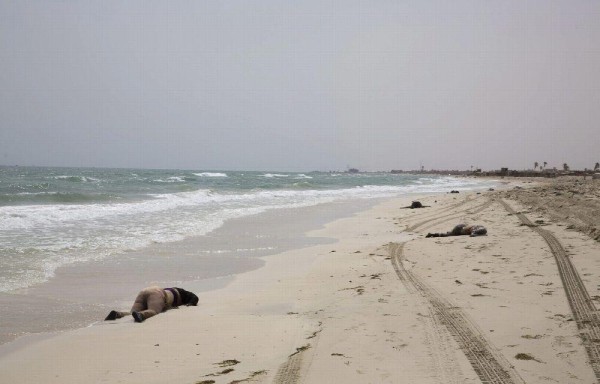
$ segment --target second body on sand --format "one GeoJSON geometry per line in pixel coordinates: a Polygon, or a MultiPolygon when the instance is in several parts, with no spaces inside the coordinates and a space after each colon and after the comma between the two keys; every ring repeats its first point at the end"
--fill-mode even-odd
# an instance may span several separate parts
{"type": "Polygon", "coordinates": [[[459,224],[454,227],[451,231],[444,233],[429,233],[425,236],[428,238],[433,237],[441,237],[456,236],[467,235],[472,237],[477,236],[482,236],[487,234],[487,230],[484,226],[480,225],[473,225],[459,224]]]}

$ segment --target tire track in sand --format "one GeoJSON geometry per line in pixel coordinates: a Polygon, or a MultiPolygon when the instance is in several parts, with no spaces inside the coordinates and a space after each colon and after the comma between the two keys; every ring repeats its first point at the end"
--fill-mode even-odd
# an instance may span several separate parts
{"type": "Polygon", "coordinates": [[[448,211],[452,211],[457,208],[463,205],[475,200],[468,197],[463,200],[457,203],[442,209],[436,211],[430,214],[424,215],[427,219],[420,222],[414,224],[406,228],[407,231],[413,231],[417,228],[433,220],[438,219],[441,217],[445,217],[450,215],[454,215],[456,213],[450,213],[452,214],[440,216],[440,214],[448,211]],[[428,219],[427,217],[431,215],[428,219]]]}
{"type": "MultiPolygon", "coordinates": [[[[311,347],[309,343],[307,346],[297,349],[297,352],[289,356],[287,361],[280,366],[273,381],[273,384],[295,384],[300,382],[302,377],[303,362],[307,356],[304,355],[310,354],[311,347]]],[[[440,318],[436,316],[434,308],[430,307],[430,311],[432,314],[433,336],[431,336],[435,343],[439,344],[440,349],[439,354],[433,357],[438,360],[436,363],[441,369],[443,375],[451,382],[455,382],[456,374],[455,370],[450,365],[448,361],[443,361],[443,357],[437,356],[448,348],[442,342],[445,338],[445,333],[440,324],[440,318]]],[[[435,216],[410,226],[405,230],[412,231],[434,220],[440,220],[439,213],[453,210],[476,199],[465,198],[467,199],[443,209],[437,212],[435,216]]],[[[487,200],[485,203],[477,206],[475,213],[479,212],[487,208],[492,202],[487,200]]],[[[442,218],[449,217],[442,222],[448,221],[458,215],[454,212],[447,215],[442,216],[442,218]]],[[[410,292],[411,287],[408,283],[407,288],[410,292]]],[[[505,383],[492,381],[489,383],[505,383]]],[[[394,263],[394,257],[392,257],[392,263],[394,263]]],[[[403,280],[402,276],[399,274],[400,279],[403,280]]],[[[413,289],[413,293],[417,291],[413,289]]]]}
{"type": "MultiPolygon", "coordinates": [[[[429,316],[425,317],[427,338],[433,346],[430,351],[432,355],[433,364],[443,383],[454,383],[458,384],[463,382],[461,370],[456,363],[455,357],[453,356],[455,347],[449,341],[450,336],[443,325],[435,314],[434,308],[426,302],[422,300],[417,300],[416,305],[422,308],[429,316]]],[[[409,282],[401,271],[401,268],[394,257],[391,257],[392,263],[397,275],[407,290],[411,294],[415,294],[419,293],[416,287],[409,282]]],[[[398,246],[397,252],[402,253],[405,243],[392,243],[391,247],[398,246]]],[[[392,249],[391,253],[395,252],[392,249]]]]}
{"type": "MultiPolygon", "coordinates": [[[[305,345],[296,349],[296,352],[292,353],[288,358],[287,361],[281,364],[272,383],[275,384],[295,384],[301,382],[303,374],[308,368],[307,367],[311,364],[314,352],[311,342],[305,345]]],[[[312,343],[317,344],[320,337],[321,327],[306,339],[311,339],[312,343]]]]}
{"type": "MultiPolygon", "coordinates": [[[[524,383],[522,379],[506,359],[493,348],[477,327],[460,308],[454,306],[439,293],[427,285],[413,273],[405,268],[402,262],[404,243],[390,243],[390,253],[392,264],[399,278],[411,292],[417,292],[428,302],[437,321],[433,322],[434,326],[443,325],[455,340],[478,376],[483,383],[505,384],[524,383]]],[[[436,332],[442,332],[438,328],[436,332]]]]}
{"type": "Polygon", "coordinates": [[[545,240],[554,256],[567,298],[569,305],[578,328],[592,368],[595,374],[597,381],[600,382],[600,320],[598,317],[597,311],[578,273],[558,239],[548,231],[532,223],[524,214],[517,212],[503,200],[498,200],[510,214],[516,215],[523,224],[529,227],[540,235],[545,240]]]}
{"type": "Polygon", "coordinates": [[[280,366],[273,382],[275,384],[293,384],[298,383],[301,376],[300,372],[302,367],[303,356],[306,350],[296,352],[295,354],[290,355],[287,361],[280,366]]]}
{"type": "MultiPolygon", "coordinates": [[[[468,212],[471,214],[476,214],[488,208],[494,201],[487,199],[484,203],[471,208],[464,209],[458,212],[452,212],[448,214],[444,215],[438,215],[428,219],[422,221],[412,225],[406,228],[406,232],[407,231],[413,232],[418,229],[424,229],[432,227],[432,226],[441,224],[456,218],[466,212],[468,212]],[[434,221],[436,222],[428,226],[426,225],[434,221]]],[[[448,208],[450,209],[454,209],[474,200],[465,200],[448,208]]]]}

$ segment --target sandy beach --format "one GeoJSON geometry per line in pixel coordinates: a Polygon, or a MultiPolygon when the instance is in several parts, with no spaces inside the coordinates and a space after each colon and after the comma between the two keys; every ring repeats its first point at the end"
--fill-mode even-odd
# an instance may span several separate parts
{"type": "Polygon", "coordinates": [[[279,383],[596,383],[600,377],[600,328],[595,307],[600,299],[600,244],[596,239],[599,232],[600,182],[587,179],[529,180],[510,179],[498,191],[413,196],[429,208],[404,209],[412,198],[392,199],[309,232],[308,236],[334,240],[262,258],[264,266],[239,275],[223,288],[200,293],[199,306],[168,311],[139,325],[126,318],[13,345],[0,356],[0,382],[9,383],[279,383]],[[425,238],[427,232],[446,232],[458,223],[483,224],[488,230],[488,236],[425,238]]]}
{"type": "Polygon", "coordinates": [[[509,1],[22,1],[0,0],[0,384],[233,384],[246,383],[275,384],[600,384],[600,139],[600,0],[509,1]]]}

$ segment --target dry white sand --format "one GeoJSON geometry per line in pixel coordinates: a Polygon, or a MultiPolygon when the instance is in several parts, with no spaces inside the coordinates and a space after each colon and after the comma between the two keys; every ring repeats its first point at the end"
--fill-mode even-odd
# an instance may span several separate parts
{"type": "MultiPolygon", "coordinates": [[[[594,383],[596,378],[569,306],[553,254],[542,237],[486,194],[472,194],[425,196],[418,200],[432,207],[412,210],[400,208],[411,203],[409,199],[393,199],[349,218],[338,220],[309,235],[336,238],[336,244],[320,245],[266,257],[266,267],[240,275],[226,288],[201,294],[199,307],[174,309],[138,325],[128,318],[66,333],[28,344],[0,357],[0,383],[237,383],[480,383],[496,366],[506,371],[500,382],[555,383],[594,383]],[[460,222],[485,224],[490,234],[484,237],[424,238],[427,232],[445,232],[460,222]],[[482,349],[482,359],[473,358],[474,349],[482,349]]],[[[544,227],[566,248],[590,295],[597,295],[596,279],[600,274],[600,245],[587,236],[554,223],[544,227]]],[[[515,202],[508,202],[514,210],[524,209],[515,202]]]]}

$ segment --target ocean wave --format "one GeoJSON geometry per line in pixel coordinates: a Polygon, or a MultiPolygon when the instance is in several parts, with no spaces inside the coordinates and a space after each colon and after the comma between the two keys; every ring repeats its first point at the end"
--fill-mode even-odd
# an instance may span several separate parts
{"type": "MultiPolygon", "coordinates": [[[[83,204],[59,205],[15,205],[0,207],[0,230],[8,230],[42,228],[66,225],[70,223],[85,222],[96,220],[106,220],[112,217],[121,217],[155,213],[186,206],[196,205],[208,202],[210,193],[208,190],[199,190],[192,192],[185,192],[177,194],[164,194],[148,195],[149,199],[136,202],[108,203],[83,204]]],[[[70,194],[54,193],[45,195],[49,198],[56,199],[58,203],[67,200],[71,203],[75,202],[79,194],[70,194]]],[[[84,202],[90,197],[82,194],[81,198],[84,202]]],[[[99,198],[95,195],[94,199],[99,198]]]]}
{"type": "Polygon", "coordinates": [[[100,180],[96,178],[84,176],[78,176],[64,175],[61,175],[57,176],[52,177],[57,180],[65,180],[71,182],[99,182],[100,180]]]}
{"type": "Polygon", "coordinates": [[[307,181],[299,181],[301,182],[296,182],[292,184],[293,187],[297,189],[312,189],[316,187],[311,183],[307,181]]]}
{"type": "Polygon", "coordinates": [[[304,174],[298,174],[298,176],[297,174],[295,178],[294,176],[294,179],[313,179],[313,177],[312,176],[308,176],[304,174]]]}
{"type": "Polygon", "coordinates": [[[0,207],[5,206],[21,206],[26,205],[67,204],[96,203],[103,203],[113,201],[118,199],[117,197],[110,194],[106,194],[96,193],[92,194],[80,193],[56,192],[22,192],[20,193],[5,195],[0,195],[0,207]]]}
{"type": "MultiPolygon", "coordinates": [[[[24,199],[19,203],[0,207],[0,229],[3,239],[0,250],[8,258],[12,256],[32,266],[23,266],[22,271],[37,271],[30,274],[23,272],[23,281],[11,280],[6,286],[13,289],[49,279],[59,266],[75,262],[101,259],[129,250],[139,249],[154,243],[171,242],[206,234],[218,228],[229,220],[276,209],[305,207],[330,202],[355,199],[368,199],[434,192],[448,192],[452,189],[463,190],[489,187],[490,183],[467,179],[414,177],[402,185],[369,185],[368,181],[379,182],[376,177],[388,177],[385,175],[362,180],[366,185],[352,185],[342,186],[342,176],[334,189],[321,181],[330,175],[315,174],[313,180],[299,180],[290,185],[291,179],[279,181],[279,189],[221,189],[214,187],[174,193],[159,193],[176,189],[178,185],[154,184],[151,190],[156,193],[119,200],[109,194],[69,194],[53,192],[36,192],[15,194],[8,197],[24,199]]],[[[162,175],[161,180],[177,179],[183,177],[162,175]]],[[[260,179],[262,175],[255,172],[249,182],[260,179]]],[[[277,183],[262,179],[261,183],[277,183]]],[[[222,181],[233,180],[239,182],[233,177],[222,181]]],[[[92,184],[90,190],[98,190],[92,184]]],[[[5,287],[0,283],[0,292],[5,287]]]]}
{"type": "Polygon", "coordinates": [[[229,176],[225,173],[211,172],[204,172],[200,173],[192,173],[195,175],[201,177],[227,177],[229,176]]]}
{"type": "Polygon", "coordinates": [[[183,176],[171,176],[173,177],[169,177],[166,179],[157,179],[153,180],[154,182],[161,183],[176,183],[185,182],[186,180],[187,179],[183,176]]]}
{"type": "MultiPolygon", "coordinates": [[[[174,193],[152,194],[146,195],[144,200],[132,201],[116,200],[116,196],[99,194],[59,193],[46,193],[26,195],[13,195],[7,198],[20,199],[22,203],[34,203],[44,202],[57,204],[34,205],[8,205],[0,206],[0,229],[25,229],[52,226],[60,226],[64,224],[100,220],[108,220],[114,217],[121,219],[127,217],[135,218],[140,215],[167,212],[184,208],[196,208],[209,207],[217,209],[224,208],[229,204],[241,204],[252,207],[262,207],[279,206],[283,204],[314,204],[342,199],[387,197],[411,193],[425,193],[448,192],[452,189],[461,190],[475,189],[478,185],[483,189],[488,185],[451,178],[436,179],[424,184],[395,185],[367,185],[333,189],[313,189],[308,182],[300,182],[290,185],[288,189],[257,190],[249,192],[219,192],[214,190],[204,189],[174,193]]],[[[179,181],[180,177],[174,177],[173,181],[179,181]]]]}
{"type": "Polygon", "coordinates": [[[266,173],[268,174],[263,174],[262,177],[269,178],[285,178],[291,176],[287,174],[276,174],[266,173]]]}

